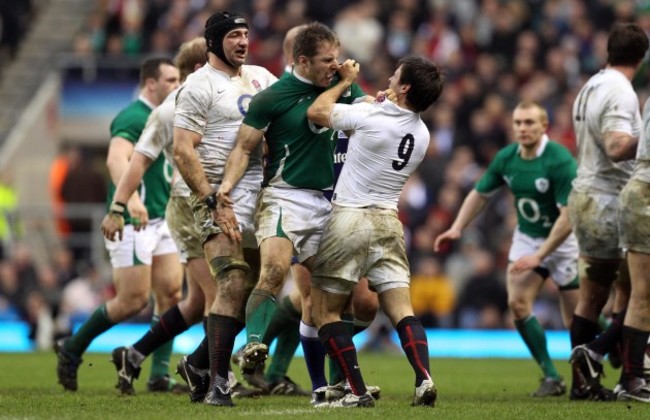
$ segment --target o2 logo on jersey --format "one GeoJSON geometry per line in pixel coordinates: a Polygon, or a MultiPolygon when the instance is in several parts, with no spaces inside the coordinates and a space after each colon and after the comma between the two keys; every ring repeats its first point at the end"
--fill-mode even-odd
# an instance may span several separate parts
{"type": "Polygon", "coordinates": [[[174,169],[172,165],[166,159],[164,160],[163,173],[164,178],[170,185],[173,179],[174,169]]]}
{"type": "Polygon", "coordinates": [[[313,123],[312,121],[308,120],[308,125],[310,129],[313,133],[318,134],[322,133],[328,130],[330,128],[326,127],[323,127],[313,123]]]}
{"type": "Polygon", "coordinates": [[[253,96],[249,94],[244,94],[239,97],[237,103],[238,108],[240,113],[244,116],[246,116],[249,105],[251,100],[253,96]]]}
{"type": "Polygon", "coordinates": [[[548,191],[550,184],[548,179],[544,178],[539,178],[535,180],[535,186],[537,190],[541,193],[545,193],[548,191]]]}

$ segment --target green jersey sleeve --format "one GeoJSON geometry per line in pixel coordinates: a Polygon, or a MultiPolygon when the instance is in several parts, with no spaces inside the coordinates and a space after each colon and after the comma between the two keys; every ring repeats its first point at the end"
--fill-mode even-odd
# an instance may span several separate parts
{"type": "Polygon", "coordinates": [[[490,164],[485,172],[478,181],[475,186],[476,191],[483,195],[491,195],[494,193],[505,183],[503,175],[503,153],[500,151],[490,164]]]}
{"type": "Polygon", "coordinates": [[[254,96],[251,101],[247,112],[242,123],[260,130],[265,131],[273,120],[276,114],[276,109],[278,105],[277,98],[274,94],[273,89],[273,85],[254,96]]]}
{"type": "Polygon", "coordinates": [[[151,110],[143,104],[135,102],[120,112],[114,119],[111,124],[110,129],[111,138],[116,137],[121,137],[133,143],[136,143],[144,128],[148,116],[151,110]]]}

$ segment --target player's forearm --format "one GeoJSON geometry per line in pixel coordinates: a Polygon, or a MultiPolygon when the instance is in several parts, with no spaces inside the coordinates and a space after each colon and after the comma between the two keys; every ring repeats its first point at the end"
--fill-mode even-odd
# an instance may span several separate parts
{"type": "Polygon", "coordinates": [[[484,197],[474,189],[473,189],[465,199],[451,228],[462,232],[467,225],[476,218],[486,205],[488,199],[484,197]]]}
{"type": "Polygon", "coordinates": [[[194,194],[201,199],[213,193],[213,189],[208,181],[202,166],[195,152],[192,144],[179,144],[175,143],[173,157],[179,172],[183,179],[194,194]]]}
{"type": "Polygon", "coordinates": [[[137,189],[141,182],[144,174],[151,164],[152,160],[138,152],[135,152],[132,157],[123,176],[120,179],[115,192],[113,200],[117,202],[126,203],[137,189]]]}
{"type": "Polygon", "coordinates": [[[560,209],[560,214],[556,220],[549,234],[549,235],[535,253],[540,259],[544,259],[546,257],[559,247],[567,238],[571,234],[572,229],[568,215],[568,210],[565,206],[560,209]]]}
{"type": "Polygon", "coordinates": [[[327,127],[331,127],[330,120],[330,115],[335,104],[338,99],[351,85],[352,81],[343,79],[336,84],[336,85],[319,95],[312,105],[307,109],[307,117],[316,124],[327,127]]]}
{"type": "Polygon", "coordinates": [[[222,186],[229,191],[235,186],[244,175],[249,163],[250,157],[250,151],[242,147],[238,144],[231,152],[226,162],[224,172],[222,183],[222,186]]]}
{"type": "Polygon", "coordinates": [[[108,158],[106,163],[110,178],[114,185],[118,185],[122,177],[127,170],[128,169],[129,161],[128,157],[124,156],[113,156],[108,158]]]}
{"type": "Polygon", "coordinates": [[[626,133],[618,132],[606,132],[604,138],[605,150],[608,156],[613,162],[617,162],[627,160],[634,159],[636,155],[636,151],[638,143],[638,138],[635,138],[626,133]]]}

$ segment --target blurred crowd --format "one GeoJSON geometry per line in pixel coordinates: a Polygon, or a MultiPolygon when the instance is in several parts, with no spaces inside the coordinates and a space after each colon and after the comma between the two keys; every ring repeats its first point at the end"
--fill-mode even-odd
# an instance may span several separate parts
{"type": "MultiPolygon", "coordinates": [[[[607,32],[614,21],[636,21],[650,33],[650,0],[326,0],[96,0],[96,8],[75,40],[73,48],[76,55],[135,56],[157,54],[173,55],[180,43],[202,34],[206,18],[216,10],[230,10],[245,14],[251,25],[249,63],[261,65],[278,75],[284,67],[281,44],[287,29],[316,19],[329,25],[340,35],[343,55],[361,63],[361,85],[370,95],[386,87],[396,60],[410,53],[428,56],[443,68],[447,81],[442,98],[422,116],[432,134],[427,158],[406,186],[400,202],[400,216],[405,226],[413,277],[412,291],[416,313],[429,327],[510,328],[504,279],[511,234],[516,222],[509,192],[500,193],[464,235],[464,239],[434,255],[432,248],[433,238],[450,226],[463,200],[499,148],[509,143],[511,137],[511,113],[516,103],[527,98],[545,105],[550,119],[549,137],[576,151],[571,119],[571,106],[576,94],[587,78],[605,65],[607,32]]],[[[554,286],[546,285],[534,311],[546,328],[562,328],[554,286]]],[[[649,73],[646,63],[633,83],[643,104],[650,94],[649,73]]],[[[5,267],[0,294],[6,296],[5,287],[5,267]]],[[[58,275],[53,275],[60,287],[65,283],[58,275]]]]}

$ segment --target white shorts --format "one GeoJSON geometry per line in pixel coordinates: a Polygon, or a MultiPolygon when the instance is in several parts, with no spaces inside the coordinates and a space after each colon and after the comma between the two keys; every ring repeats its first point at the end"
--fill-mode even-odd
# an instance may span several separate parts
{"type": "Polygon", "coordinates": [[[580,192],[573,190],[569,196],[568,204],[570,220],[580,249],[580,256],[603,259],[618,259],[624,257],[619,244],[618,215],[618,196],[616,195],[593,192],[580,192]]]}
{"type": "MultiPolygon", "coordinates": [[[[578,258],[579,252],[577,240],[572,233],[555,251],[550,254],[541,262],[540,267],[548,270],[553,281],[560,287],[566,286],[576,280],[578,275],[578,258]]],[[[539,248],[546,238],[534,238],[523,233],[516,229],[513,235],[512,244],[509,254],[509,260],[513,262],[524,256],[533,254],[539,248]]]]}
{"type": "Polygon", "coordinates": [[[370,289],[380,293],[395,288],[410,287],[410,272],[405,247],[403,227],[394,210],[371,208],[350,208],[334,206],[331,216],[324,233],[314,266],[312,284],[322,290],[338,294],[350,294],[360,277],[367,277],[370,289]]]}
{"type": "Polygon", "coordinates": [[[257,205],[256,218],[256,235],[258,243],[269,237],[285,237],[292,242],[296,255],[301,263],[317,253],[323,231],[331,211],[331,205],[321,191],[267,187],[262,189],[257,205]]]}
{"type": "Polygon", "coordinates": [[[204,258],[204,253],[199,233],[196,228],[191,203],[189,197],[171,196],[166,209],[166,218],[170,231],[179,251],[180,259],[181,263],[185,264],[190,259],[204,258]]]}
{"type": "Polygon", "coordinates": [[[636,179],[631,179],[623,189],[619,197],[620,205],[619,213],[620,245],[624,248],[629,250],[646,254],[650,254],[650,184],[636,179]]]}
{"type": "MultiPolygon", "coordinates": [[[[239,227],[242,236],[242,240],[241,244],[242,248],[258,249],[255,236],[254,217],[258,191],[241,188],[235,188],[230,195],[231,198],[235,204],[233,208],[239,227]]],[[[198,232],[201,248],[211,235],[222,233],[222,230],[213,222],[211,210],[207,207],[203,201],[197,199],[195,195],[191,194],[190,198],[196,231],[198,232]]],[[[218,186],[213,185],[213,188],[218,189],[218,186]]]]}
{"type": "Polygon", "coordinates": [[[113,268],[120,268],[131,267],[139,265],[151,265],[153,256],[166,255],[178,252],[167,225],[166,221],[161,218],[150,220],[145,229],[138,232],[135,231],[132,225],[125,225],[123,233],[123,237],[121,241],[112,241],[105,239],[105,245],[110,257],[111,264],[113,268]]]}

